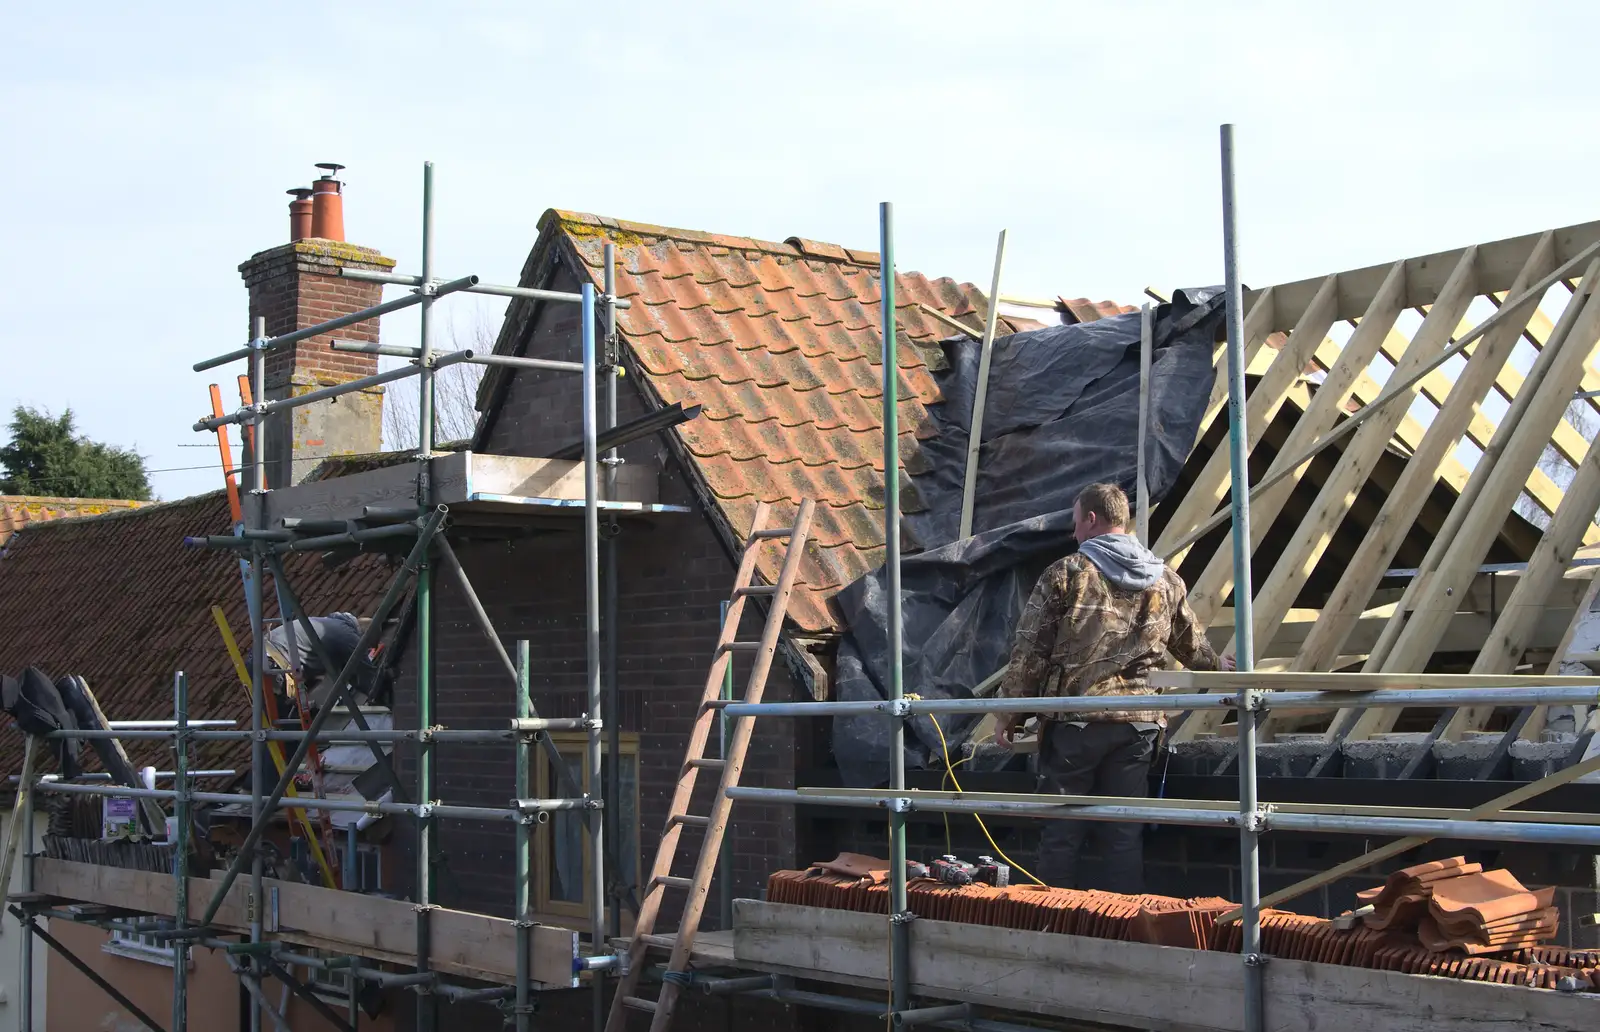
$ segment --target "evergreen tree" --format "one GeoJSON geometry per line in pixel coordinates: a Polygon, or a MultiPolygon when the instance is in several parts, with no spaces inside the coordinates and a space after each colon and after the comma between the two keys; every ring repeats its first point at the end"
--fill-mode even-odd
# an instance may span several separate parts
{"type": "Polygon", "coordinates": [[[139,500],[150,500],[151,492],[143,458],[132,451],[90,440],[77,434],[70,408],[57,417],[25,406],[16,407],[9,425],[11,441],[0,448],[0,494],[11,494],[139,500]]]}

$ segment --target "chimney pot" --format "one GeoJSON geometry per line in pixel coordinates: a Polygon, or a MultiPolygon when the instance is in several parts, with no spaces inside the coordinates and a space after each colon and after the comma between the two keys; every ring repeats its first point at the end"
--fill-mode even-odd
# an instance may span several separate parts
{"type": "Polygon", "coordinates": [[[313,212],[312,189],[308,187],[296,187],[285,191],[294,198],[289,204],[291,242],[298,241],[312,235],[313,212]]]}
{"type": "Polygon", "coordinates": [[[311,228],[312,237],[338,241],[345,241],[342,205],[342,183],[333,176],[345,166],[329,162],[317,163],[316,167],[325,170],[325,174],[313,182],[311,228]]]}

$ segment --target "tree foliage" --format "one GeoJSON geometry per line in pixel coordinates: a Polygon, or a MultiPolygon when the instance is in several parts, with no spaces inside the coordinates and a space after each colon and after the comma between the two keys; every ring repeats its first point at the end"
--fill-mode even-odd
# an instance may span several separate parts
{"type": "Polygon", "coordinates": [[[150,500],[151,490],[143,458],[133,451],[89,440],[76,432],[72,410],[68,409],[59,416],[24,406],[16,407],[9,424],[10,442],[0,448],[0,493],[9,494],[141,500],[150,500]]]}
{"type": "MultiPolygon", "coordinates": [[[[435,373],[435,406],[434,411],[435,443],[440,445],[473,437],[478,418],[476,404],[478,389],[486,366],[460,362],[435,373]]],[[[407,450],[416,448],[420,426],[418,378],[410,377],[386,385],[383,403],[382,446],[388,450],[407,450]]],[[[492,353],[497,334],[487,314],[480,308],[464,319],[452,315],[447,325],[448,348],[471,349],[480,353],[492,353]]]]}

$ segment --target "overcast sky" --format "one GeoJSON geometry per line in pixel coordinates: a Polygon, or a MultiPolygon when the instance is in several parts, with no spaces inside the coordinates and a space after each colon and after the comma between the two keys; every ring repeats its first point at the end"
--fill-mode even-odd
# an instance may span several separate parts
{"type": "MultiPolygon", "coordinates": [[[[1242,275],[1252,285],[1280,281],[1598,218],[1592,84],[1600,4],[864,3],[327,3],[25,5],[8,12],[0,50],[0,406],[72,407],[84,432],[145,454],[159,495],[170,499],[221,485],[209,436],[191,432],[214,374],[191,373],[191,362],[241,344],[248,328],[239,262],[287,239],[285,188],[308,183],[317,160],[345,163],[347,236],[416,268],[422,161],[435,161],[440,272],[513,282],[548,207],[777,240],[796,235],[875,250],[879,200],[896,202],[900,267],[987,284],[997,229],[1010,229],[1004,292],[1139,301],[1141,289],[1221,280],[1217,124],[1237,123],[1242,275]]],[[[392,316],[384,336],[410,343],[415,322],[392,316]]]]}

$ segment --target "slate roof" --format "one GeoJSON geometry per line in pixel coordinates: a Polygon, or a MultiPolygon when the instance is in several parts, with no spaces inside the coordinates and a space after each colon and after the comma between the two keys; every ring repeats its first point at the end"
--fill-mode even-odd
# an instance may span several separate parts
{"type": "MultiPolygon", "coordinates": [[[[182,545],[185,535],[231,534],[227,497],[221,490],[170,503],[154,504],[98,516],[35,524],[13,537],[0,557],[0,670],[13,675],[32,664],[54,677],[73,672],[86,678],[110,720],[171,718],[173,673],[181,669],[189,675],[193,718],[237,719],[247,728],[250,707],[209,611],[213,602],[222,605],[241,648],[249,649],[249,621],[236,557],[182,545]]],[[[342,610],[369,616],[389,582],[389,566],[380,556],[365,556],[328,570],[316,555],[293,555],[285,564],[296,593],[313,614],[342,610]]],[[[249,744],[205,742],[197,750],[201,768],[246,768],[249,744]]],[[[171,755],[166,742],[126,742],[134,761],[170,770],[171,755]]],[[[22,737],[10,729],[0,731],[0,773],[15,773],[21,766],[22,737]]],[[[278,613],[269,589],[266,611],[270,619],[278,613]]],[[[83,759],[92,767],[92,754],[86,748],[83,759]]]]}
{"type": "Polygon", "coordinates": [[[77,516],[101,514],[112,511],[137,507],[148,503],[128,500],[18,495],[0,495],[0,548],[16,532],[29,524],[77,516]]]}
{"type": "MultiPolygon", "coordinates": [[[[879,254],[796,237],[782,243],[684,230],[551,210],[542,217],[536,255],[558,243],[600,287],[606,241],[618,248],[617,292],[634,304],[618,312],[618,325],[630,352],[632,372],[658,404],[703,405],[701,417],[674,429],[701,485],[734,538],[748,533],[758,501],[775,504],[774,525],[790,522],[802,497],[819,503],[799,587],[791,603],[790,617],[801,630],[827,633],[841,626],[828,601],[839,589],[883,562],[882,362],[879,254]]],[[[952,330],[925,313],[924,305],[981,330],[988,306],[982,291],[968,283],[901,271],[896,287],[901,465],[916,470],[918,440],[933,433],[927,407],[941,401],[933,374],[945,361],[939,343],[952,330]]],[[[1079,300],[1063,306],[1079,320],[1097,316],[1102,307],[1079,300]]],[[[1000,334],[1038,326],[1029,320],[1001,316],[1000,334]]],[[[780,553],[770,549],[761,573],[770,584],[776,577],[780,553]]],[[[913,511],[917,498],[903,478],[902,507],[913,511]]],[[[507,347],[515,335],[503,334],[498,347],[507,347]]]]}

